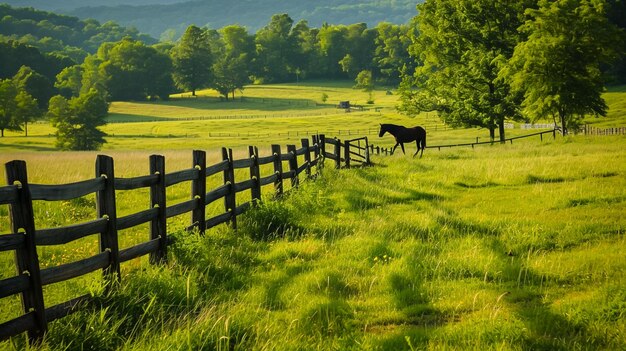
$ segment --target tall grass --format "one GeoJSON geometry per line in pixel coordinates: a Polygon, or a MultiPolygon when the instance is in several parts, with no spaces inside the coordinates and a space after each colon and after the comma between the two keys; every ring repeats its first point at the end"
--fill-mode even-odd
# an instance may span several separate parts
{"type": "MultiPolygon", "coordinates": [[[[209,231],[205,236],[180,231],[173,234],[176,239],[167,266],[140,265],[142,269],[124,269],[123,283],[112,295],[105,294],[95,277],[83,283],[96,301],[74,315],[53,323],[41,349],[167,350],[413,350],[424,349],[573,350],[614,350],[626,348],[626,289],[626,260],[622,259],[626,243],[626,137],[584,138],[571,138],[479,147],[474,149],[428,150],[421,160],[407,156],[375,157],[375,167],[337,171],[327,167],[322,177],[278,201],[269,201],[241,217],[236,233],[224,226],[209,231]]],[[[0,345],[7,349],[25,347],[23,336],[0,345]]],[[[50,293],[62,295],[77,288],[68,286],[66,291],[50,293]]],[[[4,271],[11,263],[2,261],[4,271]]]]}

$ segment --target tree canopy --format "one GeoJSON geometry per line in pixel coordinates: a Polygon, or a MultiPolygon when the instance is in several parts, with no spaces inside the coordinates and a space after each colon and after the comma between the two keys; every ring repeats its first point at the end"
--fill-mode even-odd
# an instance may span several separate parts
{"type": "Polygon", "coordinates": [[[97,90],[92,90],[84,94],[72,98],[68,100],[59,95],[55,96],[50,100],[49,105],[48,116],[52,124],[58,130],[55,134],[57,139],[57,147],[63,150],[98,150],[105,141],[104,137],[106,134],[97,128],[106,124],[105,118],[108,112],[108,105],[102,95],[97,90]]]}
{"type": "Polygon", "coordinates": [[[549,118],[553,118],[560,123],[563,133],[567,133],[568,127],[576,125],[578,119],[587,114],[606,115],[607,107],[601,95],[604,90],[604,80],[601,65],[615,59],[619,46],[625,44],[617,27],[609,23],[606,15],[607,5],[603,0],[560,0],[554,1],[540,0],[538,9],[530,9],[526,12],[530,17],[521,30],[528,35],[528,39],[517,46],[509,67],[502,72],[511,82],[514,88],[524,94],[523,106],[525,114],[534,120],[549,118]]]}

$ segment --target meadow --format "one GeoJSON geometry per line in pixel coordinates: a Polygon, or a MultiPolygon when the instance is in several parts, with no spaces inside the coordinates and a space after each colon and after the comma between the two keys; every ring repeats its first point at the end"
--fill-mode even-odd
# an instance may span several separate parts
{"type": "MultiPolygon", "coordinates": [[[[164,266],[150,266],[145,257],[122,265],[122,285],[111,294],[105,293],[98,273],[45,288],[47,306],[88,292],[95,301],[80,312],[50,324],[50,332],[38,350],[316,350],[421,350],[425,349],[524,350],[626,350],[626,261],[623,254],[626,244],[626,136],[526,138],[512,144],[425,151],[421,160],[401,155],[373,157],[374,167],[336,171],[329,162],[316,182],[308,182],[276,202],[268,191],[264,204],[241,216],[237,232],[222,225],[201,236],[178,229],[189,223],[189,218],[174,218],[167,224],[176,240],[170,251],[170,262],[164,266]]],[[[145,116],[120,105],[120,118],[134,115],[134,122],[109,124],[106,128],[119,128],[101,152],[115,157],[117,176],[128,177],[147,174],[149,153],[165,154],[167,172],[191,167],[191,148],[208,149],[208,164],[219,160],[217,146],[232,146],[241,156],[244,145],[289,144],[304,138],[279,133],[316,127],[322,130],[375,128],[382,120],[430,125],[429,144],[467,141],[488,137],[485,129],[451,130],[427,114],[411,119],[392,112],[396,96],[380,91],[375,106],[381,110],[345,113],[332,108],[334,114],[307,117],[300,107],[283,108],[274,116],[241,119],[138,122],[157,115],[165,103],[187,108],[188,99],[155,104],[145,116]],[[203,127],[235,133],[271,133],[268,137],[175,138],[167,134],[208,133],[203,127]],[[127,135],[147,135],[156,129],[154,137],[131,137],[127,135]]],[[[53,141],[42,123],[39,138],[30,144],[16,139],[32,140],[18,135],[7,136],[0,146],[0,161],[27,159],[31,183],[67,183],[92,177],[96,152],[52,153],[53,141]]],[[[37,227],[47,227],[91,219],[95,214],[93,196],[70,201],[35,204],[37,227]]],[[[43,266],[67,262],[95,254],[98,239],[89,237],[68,245],[63,250],[40,248],[39,255],[43,266]]],[[[119,216],[149,205],[147,192],[118,192],[119,216]]],[[[612,110],[604,125],[623,126],[623,97],[618,89],[606,96],[612,110]]],[[[20,314],[19,297],[0,299],[0,323],[20,314]]],[[[0,279],[14,275],[11,253],[0,253],[0,279]]],[[[168,191],[168,204],[189,198],[188,183],[168,191]]],[[[354,100],[355,91],[335,82],[322,89],[338,89],[337,100],[354,100]]],[[[148,235],[145,227],[122,233],[124,247],[148,235]]],[[[314,101],[322,94],[311,88],[289,93],[290,98],[314,101]]],[[[0,349],[25,349],[24,335],[0,343],[0,349]]],[[[8,233],[8,208],[0,205],[0,233],[8,233]]],[[[371,135],[374,142],[389,146],[392,140],[371,135]]],[[[223,104],[206,95],[204,103],[223,104]]],[[[513,137],[530,131],[508,130],[513,137]]],[[[254,97],[262,99],[278,93],[267,92],[254,97]]],[[[264,105],[268,102],[240,101],[244,104],[264,105]]],[[[259,110],[244,110],[246,115],[258,114],[259,110]]]]}

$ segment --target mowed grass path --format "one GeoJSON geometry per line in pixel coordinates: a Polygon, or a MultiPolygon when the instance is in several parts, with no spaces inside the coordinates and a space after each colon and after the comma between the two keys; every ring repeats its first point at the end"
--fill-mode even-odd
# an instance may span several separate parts
{"type": "MultiPolygon", "coordinates": [[[[179,232],[167,266],[161,268],[140,264],[141,269],[124,270],[123,284],[114,295],[104,295],[95,281],[85,283],[99,304],[53,324],[42,349],[164,350],[415,350],[419,349],[522,350],[617,350],[626,348],[626,235],[626,137],[570,138],[438,151],[428,150],[421,160],[409,156],[375,157],[375,167],[337,171],[328,167],[317,181],[306,183],[292,195],[280,201],[271,201],[240,218],[240,228],[236,233],[222,225],[203,236],[179,232]]],[[[24,340],[18,337],[0,348],[20,348],[24,340]]],[[[57,294],[75,292],[81,284],[76,284],[57,294]]]]}

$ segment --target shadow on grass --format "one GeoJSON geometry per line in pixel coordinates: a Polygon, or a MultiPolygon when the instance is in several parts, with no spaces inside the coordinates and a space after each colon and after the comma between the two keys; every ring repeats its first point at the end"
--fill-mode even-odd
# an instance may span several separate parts
{"type": "MultiPolygon", "coordinates": [[[[379,325],[373,332],[383,332],[382,337],[375,339],[376,346],[384,350],[426,349],[435,345],[452,349],[468,347],[477,348],[502,347],[502,340],[507,340],[510,344],[525,350],[624,349],[626,343],[618,338],[607,338],[600,329],[590,327],[588,317],[572,318],[567,311],[557,312],[542,292],[547,287],[567,286],[576,282],[538,272],[531,265],[526,253],[512,252],[501,239],[502,234],[498,229],[469,222],[448,210],[437,218],[437,223],[443,227],[451,228],[456,237],[473,236],[482,241],[482,245],[493,253],[496,268],[492,274],[465,266],[455,270],[449,267],[453,277],[447,279],[457,279],[461,282],[476,278],[484,283],[481,289],[491,290],[499,296],[498,303],[507,306],[513,313],[514,317],[528,329],[520,334],[508,328],[485,330],[484,326],[468,324],[468,328],[472,328],[484,335],[492,335],[492,339],[483,337],[474,339],[471,332],[460,330],[458,336],[447,331],[437,332],[441,328],[461,322],[458,318],[432,307],[432,302],[420,295],[423,286],[436,277],[427,270],[435,269],[441,271],[446,267],[432,267],[437,258],[424,265],[419,255],[412,257],[403,272],[391,275],[389,279],[395,305],[407,319],[400,325],[379,325]]],[[[468,314],[480,311],[477,307],[468,314]]],[[[429,256],[437,253],[429,251],[429,256]]]]}

